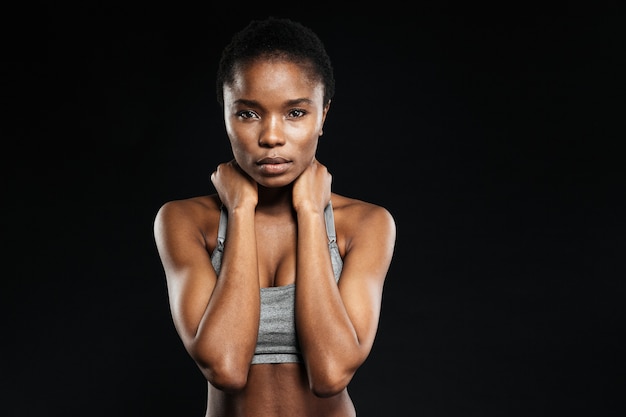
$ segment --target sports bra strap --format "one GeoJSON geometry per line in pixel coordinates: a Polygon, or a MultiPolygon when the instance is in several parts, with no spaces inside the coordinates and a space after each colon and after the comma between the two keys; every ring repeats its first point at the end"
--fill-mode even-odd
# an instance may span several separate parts
{"type": "Polygon", "coordinates": [[[334,217],[332,206],[330,200],[328,204],[325,208],[324,212],[326,227],[327,236],[330,244],[331,243],[336,241],[336,237],[334,217]]]}

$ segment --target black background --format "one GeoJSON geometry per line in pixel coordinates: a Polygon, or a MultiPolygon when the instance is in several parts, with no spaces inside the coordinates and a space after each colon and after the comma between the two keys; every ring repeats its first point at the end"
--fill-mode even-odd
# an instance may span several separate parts
{"type": "Polygon", "coordinates": [[[180,3],[127,6],[105,3],[93,6],[73,4],[5,10],[4,27],[3,128],[3,254],[2,305],[7,307],[2,342],[3,416],[203,416],[206,384],[176,335],[169,313],[164,276],[151,234],[153,218],[163,201],[214,192],[208,178],[215,165],[231,157],[214,91],[215,70],[222,46],[253,17],[289,16],[313,28],[325,43],[336,70],[337,90],[320,143],[319,159],[331,169],[334,191],[386,206],[397,220],[397,247],[386,285],[378,337],[370,357],[356,375],[350,387],[360,417],[405,415],[437,417],[476,416],[621,415],[624,411],[624,351],[617,338],[624,332],[624,164],[620,146],[624,138],[624,16],[616,7],[596,10],[565,8],[505,9],[398,9],[387,15],[376,10],[341,15],[316,3],[290,5],[276,12],[251,4],[194,7],[180,3]]]}

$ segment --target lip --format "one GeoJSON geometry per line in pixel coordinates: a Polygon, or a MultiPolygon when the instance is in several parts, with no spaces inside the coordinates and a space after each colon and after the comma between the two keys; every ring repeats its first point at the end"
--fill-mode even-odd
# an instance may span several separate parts
{"type": "Polygon", "coordinates": [[[291,161],[288,160],[282,157],[267,157],[261,159],[257,161],[257,164],[260,168],[261,172],[267,175],[278,175],[283,173],[287,171],[291,165],[291,161]]]}
{"type": "Polygon", "coordinates": [[[290,162],[286,159],[282,157],[267,157],[259,160],[257,162],[258,165],[269,164],[276,164],[286,163],[290,162]]]}

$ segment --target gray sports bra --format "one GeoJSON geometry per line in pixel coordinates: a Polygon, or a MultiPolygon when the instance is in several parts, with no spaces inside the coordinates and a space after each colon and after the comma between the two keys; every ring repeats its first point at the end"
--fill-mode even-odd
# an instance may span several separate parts
{"type": "MultiPolygon", "coordinates": [[[[260,295],[261,299],[260,322],[257,343],[252,364],[271,363],[302,362],[302,359],[296,334],[294,310],[295,299],[294,294],[296,284],[289,284],[284,286],[260,288],[260,295]]],[[[336,241],[334,219],[332,207],[330,202],[324,210],[329,251],[336,281],[339,280],[343,264],[336,241]]],[[[211,257],[214,269],[219,274],[222,258],[227,225],[227,211],[222,207],[218,232],[217,246],[211,257]]]]}

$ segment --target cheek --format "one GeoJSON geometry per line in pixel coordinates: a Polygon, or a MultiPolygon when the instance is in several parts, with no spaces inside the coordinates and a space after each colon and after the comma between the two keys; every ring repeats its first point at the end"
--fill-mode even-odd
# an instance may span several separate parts
{"type": "Polygon", "coordinates": [[[225,126],[227,135],[231,143],[232,147],[243,148],[251,141],[255,141],[254,136],[255,134],[250,127],[241,124],[235,123],[231,123],[226,119],[225,126]]]}
{"type": "Polygon", "coordinates": [[[234,157],[241,167],[246,171],[246,166],[254,163],[255,155],[257,155],[259,146],[257,139],[250,135],[247,135],[239,129],[235,129],[229,133],[229,138],[231,150],[234,157]]]}
{"type": "Polygon", "coordinates": [[[303,145],[302,150],[303,154],[305,154],[310,155],[313,159],[313,156],[314,158],[317,151],[318,143],[317,134],[314,138],[310,138],[310,140],[306,141],[305,145],[303,145]]]}

